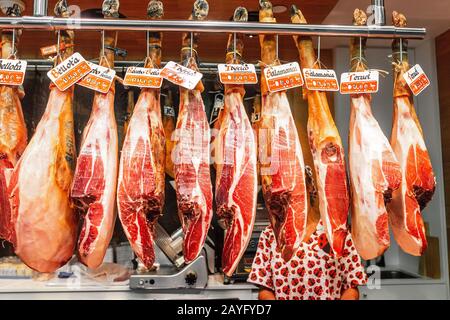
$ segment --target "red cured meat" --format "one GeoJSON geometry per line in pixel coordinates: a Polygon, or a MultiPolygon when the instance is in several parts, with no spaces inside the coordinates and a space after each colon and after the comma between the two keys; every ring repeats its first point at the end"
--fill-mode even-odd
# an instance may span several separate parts
{"type": "Polygon", "coordinates": [[[159,90],[144,89],[141,93],[130,121],[122,150],[119,172],[117,199],[120,219],[126,235],[134,251],[147,268],[151,268],[155,260],[155,255],[153,246],[155,225],[162,212],[164,203],[165,161],[165,138],[160,109],[159,90]]]}
{"type": "MultiPolygon", "coordinates": [[[[407,253],[417,256],[422,255],[427,247],[426,233],[421,211],[425,208],[435,192],[436,182],[430,158],[425,143],[422,129],[413,104],[412,94],[402,75],[410,69],[407,51],[408,46],[405,40],[398,39],[393,41],[394,72],[395,76],[394,91],[394,114],[391,144],[401,167],[402,179],[399,189],[394,192],[392,200],[388,207],[390,224],[395,238],[400,247],[407,253]],[[404,41],[401,47],[404,51],[400,59],[400,41],[404,41]]],[[[406,19],[404,15],[393,11],[393,22],[396,27],[406,27],[406,19]]]]}
{"type": "Polygon", "coordinates": [[[118,157],[118,142],[117,127],[114,114],[114,91],[110,90],[107,94],[95,93],[92,113],[84,132],[71,192],[71,197],[82,216],[83,224],[78,243],[78,253],[81,262],[91,268],[96,268],[101,265],[113,233],[115,218],[115,197],[117,177],[118,157]]]}
{"type": "Polygon", "coordinates": [[[191,91],[180,89],[180,110],[175,133],[176,139],[174,150],[174,167],[177,196],[178,212],[183,227],[184,235],[183,251],[186,263],[192,262],[199,254],[205,242],[212,218],[212,203],[213,197],[210,176],[210,130],[200,91],[196,90],[191,91]]]}
{"type": "Polygon", "coordinates": [[[246,249],[252,233],[256,212],[257,186],[256,161],[256,144],[251,124],[246,114],[243,104],[243,96],[239,91],[226,92],[222,123],[216,141],[216,177],[216,192],[215,196],[218,216],[224,223],[227,228],[222,257],[222,269],[226,275],[231,276],[246,249]]]}

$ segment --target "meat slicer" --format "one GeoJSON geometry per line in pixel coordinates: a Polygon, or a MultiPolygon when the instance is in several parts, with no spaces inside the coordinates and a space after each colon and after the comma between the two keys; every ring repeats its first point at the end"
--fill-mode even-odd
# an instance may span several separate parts
{"type": "Polygon", "coordinates": [[[156,266],[154,270],[143,272],[137,272],[131,276],[129,281],[130,289],[139,290],[183,289],[201,289],[206,287],[208,279],[208,273],[214,273],[214,245],[209,237],[207,240],[204,249],[198,258],[188,265],[185,264],[182,250],[183,234],[181,228],[177,229],[171,236],[159,223],[156,228],[156,244],[155,248],[156,262],[156,266]]]}

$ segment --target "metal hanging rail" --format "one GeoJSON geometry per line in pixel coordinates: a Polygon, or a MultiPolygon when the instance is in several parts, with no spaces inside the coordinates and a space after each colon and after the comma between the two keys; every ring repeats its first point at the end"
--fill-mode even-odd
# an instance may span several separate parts
{"type": "Polygon", "coordinates": [[[19,29],[49,31],[64,30],[79,30],[96,31],[103,30],[126,31],[151,31],[172,32],[229,33],[231,32],[249,34],[267,34],[342,37],[362,37],[388,39],[398,38],[413,39],[424,39],[426,34],[426,28],[398,28],[390,26],[358,26],[295,24],[279,24],[244,22],[206,21],[164,20],[138,20],[116,19],[89,19],[85,18],[69,19],[59,18],[48,16],[39,17],[27,16],[21,17],[4,17],[0,18],[0,29],[19,29]]]}

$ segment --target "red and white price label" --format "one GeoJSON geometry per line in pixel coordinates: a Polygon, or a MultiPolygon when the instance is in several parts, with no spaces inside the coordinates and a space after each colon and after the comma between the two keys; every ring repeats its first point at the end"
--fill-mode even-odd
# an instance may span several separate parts
{"type": "Polygon", "coordinates": [[[23,84],[26,70],[27,66],[27,62],[23,60],[0,59],[0,85],[6,85],[19,86],[23,84]]]}
{"type": "Polygon", "coordinates": [[[64,91],[79,81],[84,77],[91,72],[91,68],[88,62],[78,53],[74,53],[74,54],[62,62],[57,66],[48,72],[47,75],[50,79],[57,87],[59,90],[64,91]]]}
{"type": "Polygon", "coordinates": [[[203,74],[189,68],[187,68],[172,61],[169,61],[166,65],[162,70],[160,75],[165,79],[179,86],[181,86],[189,90],[193,90],[197,85],[202,78],[203,74]]]}
{"type": "Polygon", "coordinates": [[[335,71],[330,69],[303,69],[303,74],[305,79],[305,83],[308,90],[327,91],[339,91],[339,85],[335,71]]]}
{"type": "Polygon", "coordinates": [[[115,70],[110,69],[90,62],[88,62],[89,66],[92,68],[91,72],[80,81],[79,80],[78,85],[103,93],[107,93],[110,89],[116,74],[115,70]]]}
{"type": "Polygon", "coordinates": [[[354,72],[344,73],[341,75],[340,94],[355,94],[374,93],[378,92],[379,88],[379,72],[370,70],[371,71],[359,72],[354,72]]]}
{"type": "Polygon", "coordinates": [[[429,79],[423,70],[420,65],[417,64],[404,74],[403,76],[408,85],[415,96],[417,96],[430,85],[430,81],[429,79]]]}
{"type": "Polygon", "coordinates": [[[160,74],[162,70],[158,69],[148,68],[134,67],[129,67],[126,73],[123,84],[126,86],[131,86],[143,88],[161,88],[163,81],[163,79],[160,74]]]}
{"type": "Polygon", "coordinates": [[[258,83],[258,79],[255,66],[252,64],[218,64],[219,77],[222,84],[254,84],[258,83]]]}
{"type": "Polygon", "coordinates": [[[287,90],[292,88],[299,87],[303,86],[304,82],[299,65],[296,61],[292,63],[284,64],[282,65],[269,67],[264,69],[264,73],[268,88],[270,92],[275,92],[287,90]]]}

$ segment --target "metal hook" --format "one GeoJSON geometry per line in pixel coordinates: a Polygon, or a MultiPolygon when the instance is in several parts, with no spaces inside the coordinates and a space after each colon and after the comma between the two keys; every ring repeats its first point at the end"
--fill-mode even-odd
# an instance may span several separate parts
{"type": "Polygon", "coordinates": [[[360,37],[359,40],[359,60],[361,63],[362,59],[362,37],[360,37]]]}
{"type": "Polygon", "coordinates": [[[191,37],[190,46],[190,56],[192,60],[193,57],[193,41],[194,35],[193,37],[193,32],[191,32],[190,37],[191,37]]]}
{"type": "Polygon", "coordinates": [[[234,61],[233,62],[237,61],[236,60],[236,41],[237,43],[236,37],[236,33],[234,33],[233,36],[234,37],[233,40],[233,57],[234,61]]]}
{"type": "Polygon", "coordinates": [[[58,58],[61,58],[60,46],[61,46],[60,44],[61,32],[59,29],[57,32],[57,50],[56,63],[58,63],[58,58]]]}
{"type": "Polygon", "coordinates": [[[16,31],[17,30],[13,29],[12,38],[12,48],[11,57],[14,57],[15,59],[16,53],[16,43],[15,45],[16,39],[16,31]]]}
{"type": "Polygon", "coordinates": [[[103,30],[101,31],[102,35],[102,54],[101,52],[102,58],[105,57],[105,31],[103,30]]]}
{"type": "Polygon", "coordinates": [[[149,46],[150,38],[150,33],[148,30],[146,33],[146,42],[147,54],[146,52],[147,56],[146,55],[147,59],[150,55],[150,44],[149,46]]]}
{"type": "Polygon", "coordinates": [[[321,38],[319,35],[318,40],[318,49],[317,62],[320,63],[321,57],[321,38]]]}
{"type": "Polygon", "coordinates": [[[278,62],[279,58],[279,36],[278,33],[275,37],[276,43],[276,59],[278,62]]]}
{"type": "Polygon", "coordinates": [[[404,40],[400,39],[400,62],[403,63],[403,41],[404,40]]]}

